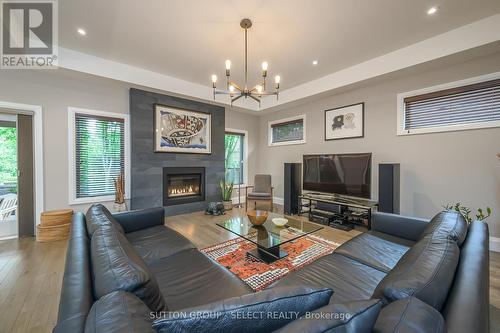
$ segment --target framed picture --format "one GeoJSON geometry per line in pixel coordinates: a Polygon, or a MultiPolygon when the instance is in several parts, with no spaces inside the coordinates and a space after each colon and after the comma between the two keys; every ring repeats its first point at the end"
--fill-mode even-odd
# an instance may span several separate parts
{"type": "Polygon", "coordinates": [[[350,105],[328,110],[325,111],[325,140],[332,140],[350,138],[359,138],[364,136],[364,103],[359,103],[350,105]]]}
{"type": "Polygon", "coordinates": [[[197,112],[174,108],[157,104],[155,104],[155,152],[180,153],[211,154],[211,115],[206,113],[197,112]]]}

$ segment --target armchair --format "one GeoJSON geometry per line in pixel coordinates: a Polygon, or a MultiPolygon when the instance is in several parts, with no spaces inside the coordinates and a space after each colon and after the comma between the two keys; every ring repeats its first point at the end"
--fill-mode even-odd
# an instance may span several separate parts
{"type": "Polygon", "coordinates": [[[256,174],[254,178],[254,186],[247,186],[246,189],[245,212],[248,210],[248,202],[251,201],[256,205],[258,201],[269,202],[270,206],[270,211],[273,212],[273,189],[271,179],[271,175],[256,174]],[[248,188],[250,188],[253,190],[249,193],[248,188]]]}

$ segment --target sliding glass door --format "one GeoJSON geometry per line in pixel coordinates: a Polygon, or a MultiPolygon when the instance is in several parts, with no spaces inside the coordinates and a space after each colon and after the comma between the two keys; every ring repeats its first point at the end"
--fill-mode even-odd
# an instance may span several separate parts
{"type": "Polygon", "coordinates": [[[4,114],[0,114],[0,239],[17,237],[18,233],[18,172],[17,149],[18,145],[17,140],[17,119],[16,115],[4,114]]]}

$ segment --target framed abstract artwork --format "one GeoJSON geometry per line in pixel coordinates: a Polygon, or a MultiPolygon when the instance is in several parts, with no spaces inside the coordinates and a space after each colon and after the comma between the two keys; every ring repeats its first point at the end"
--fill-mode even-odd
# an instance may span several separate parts
{"type": "Polygon", "coordinates": [[[364,136],[364,102],[351,105],[345,106],[328,110],[325,111],[325,140],[331,140],[351,138],[360,138],[364,136]]]}
{"type": "Polygon", "coordinates": [[[206,113],[190,111],[166,106],[155,103],[155,152],[180,153],[211,154],[211,115],[206,113]]]}

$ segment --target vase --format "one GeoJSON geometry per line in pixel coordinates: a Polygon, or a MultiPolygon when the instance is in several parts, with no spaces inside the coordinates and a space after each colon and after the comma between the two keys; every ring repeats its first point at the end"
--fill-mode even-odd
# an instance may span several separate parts
{"type": "Polygon", "coordinates": [[[232,210],[233,206],[233,205],[232,201],[223,201],[224,208],[226,211],[231,210],[232,210]]]}
{"type": "Polygon", "coordinates": [[[117,212],[122,212],[127,211],[127,208],[126,203],[114,203],[113,208],[114,211],[117,212]]]}

